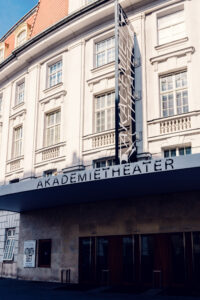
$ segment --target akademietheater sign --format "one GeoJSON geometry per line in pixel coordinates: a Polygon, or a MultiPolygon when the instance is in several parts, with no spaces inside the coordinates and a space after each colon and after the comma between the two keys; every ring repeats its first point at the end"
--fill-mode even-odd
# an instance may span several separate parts
{"type": "Polygon", "coordinates": [[[54,207],[60,205],[65,205],[69,204],[96,201],[102,201],[131,198],[156,194],[178,193],[183,192],[200,190],[199,177],[200,179],[200,154],[192,154],[194,155],[183,156],[171,158],[155,159],[112,166],[98,169],[92,168],[87,170],[60,174],[56,176],[23,180],[17,183],[0,186],[0,209],[20,212],[47,207],[54,207]]]}
{"type": "Polygon", "coordinates": [[[37,189],[57,186],[61,185],[65,185],[86,182],[100,180],[108,179],[117,178],[125,176],[131,176],[156,172],[160,172],[165,171],[174,170],[174,168],[177,168],[177,164],[175,160],[170,158],[163,160],[149,160],[138,163],[131,163],[113,166],[97,169],[93,169],[86,171],[72,172],[74,173],[64,174],[60,176],[54,176],[47,178],[42,178],[37,181],[37,189]]]}

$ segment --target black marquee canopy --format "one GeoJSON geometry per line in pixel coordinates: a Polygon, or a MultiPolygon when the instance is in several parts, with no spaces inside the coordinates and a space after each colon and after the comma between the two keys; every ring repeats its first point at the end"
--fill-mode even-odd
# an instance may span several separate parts
{"type": "Polygon", "coordinates": [[[193,191],[200,191],[200,153],[188,156],[154,160],[115,166],[107,168],[94,169],[63,174],[46,178],[29,179],[16,183],[0,186],[0,209],[10,211],[21,212],[44,208],[53,207],[64,205],[85,203],[90,202],[105,201],[122,199],[124,202],[127,199],[135,199],[142,197],[175,193],[183,193],[193,191]]]}

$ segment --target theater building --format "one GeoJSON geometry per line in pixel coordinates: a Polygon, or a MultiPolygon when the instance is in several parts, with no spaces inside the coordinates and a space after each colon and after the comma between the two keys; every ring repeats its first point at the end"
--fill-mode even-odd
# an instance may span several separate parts
{"type": "Polygon", "coordinates": [[[51,281],[101,285],[143,285],[151,288],[200,284],[200,224],[199,217],[200,125],[199,82],[200,46],[198,33],[200,4],[198,0],[124,0],[118,1],[128,17],[128,23],[132,29],[132,40],[134,51],[134,91],[135,135],[136,154],[134,162],[116,163],[116,133],[115,126],[116,67],[121,61],[116,62],[117,37],[115,27],[115,0],[84,1],[80,0],[60,0],[60,5],[55,7],[54,1],[40,0],[38,5],[13,27],[1,40],[2,57],[0,65],[1,129],[0,146],[0,209],[6,214],[21,221],[10,224],[2,222],[2,276],[15,276],[20,279],[51,281]],[[26,29],[22,43],[8,46],[7,39],[16,39],[22,31],[26,29]],[[47,12],[56,18],[47,17],[47,12]]]}

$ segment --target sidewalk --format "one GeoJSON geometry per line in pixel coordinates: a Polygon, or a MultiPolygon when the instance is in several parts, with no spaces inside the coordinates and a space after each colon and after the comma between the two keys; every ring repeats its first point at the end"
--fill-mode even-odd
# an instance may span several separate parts
{"type": "Polygon", "coordinates": [[[60,285],[56,283],[36,282],[23,281],[11,279],[0,279],[0,300],[8,300],[12,299],[19,300],[67,300],[91,300],[95,299],[100,300],[136,300],[169,300],[193,300],[200,299],[200,297],[182,296],[175,295],[171,296],[157,293],[152,291],[143,292],[139,294],[129,293],[118,293],[110,291],[105,289],[87,290],[83,291],[73,290],[69,290],[60,285]]]}

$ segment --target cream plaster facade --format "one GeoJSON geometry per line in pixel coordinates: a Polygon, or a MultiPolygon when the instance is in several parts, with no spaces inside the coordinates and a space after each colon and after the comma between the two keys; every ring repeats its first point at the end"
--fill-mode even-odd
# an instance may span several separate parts
{"type": "MultiPolygon", "coordinates": [[[[44,172],[50,170],[55,170],[59,173],[86,168],[92,168],[94,160],[110,158],[114,157],[114,129],[96,133],[94,127],[94,102],[95,96],[113,91],[115,87],[115,64],[111,62],[98,68],[95,65],[95,44],[108,38],[114,36],[114,1],[95,1],[99,4],[96,8],[91,5],[91,9],[56,29],[48,32],[36,40],[37,37],[32,39],[32,43],[27,42],[14,58],[5,64],[0,64],[0,94],[3,100],[0,118],[0,183],[4,185],[15,179],[24,180],[31,178],[43,176],[44,172]],[[46,118],[47,114],[59,110],[61,113],[59,143],[47,147],[44,142],[46,118]],[[62,60],[62,81],[49,88],[48,81],[48,75],[49,67],[62,60]],[[14,129],[21,126],[23,130],[21,155],[13,158],[13,137],[14,129]],[[17,84],[24,82],[24,101],[15,106],[17,84]]],[[[200,153],[200,108],[199,95],[200,87],[199,83],[200,73],[200,34],[196,29],[200,27],[199,13],[200,9],[200,0],[159,0],[155,1],[141,0],[120,0],[135,30],[135,38],[136,118],[137,144],[138,154],[149,152],[154,158],[163,156],[163,149],[169,149],[178,147],[191,146],[192,153],[200,153]],[[164,118],[161,113],[159,77],[184,70],[187,71],[188,87],[188,98],[189,112],[164,118]],[[158,43],[158,18],[180,10],[184,10],[185,34],[183,38],[160,45],[158,43]]],[[[69,17],[86,7],[82,0],[69,0],[69,17]]],[[[15,215],[16,221],[9,226],[18,226],[19,215],[15,215]]],[[[77,282],[77,269],[73,279],[77,282]]],[[[51,279],[57,281],[58,275],[51,279]]],[[[15,218],[9,214],[6,218],[15,218]]],[[[4,234],[0,234],[2,243],[4,234]]],[[[6,222],[4,229],[9,227],[6,222]]],[[[4,248],[1,244],[0,251],[4,248]]]]}

